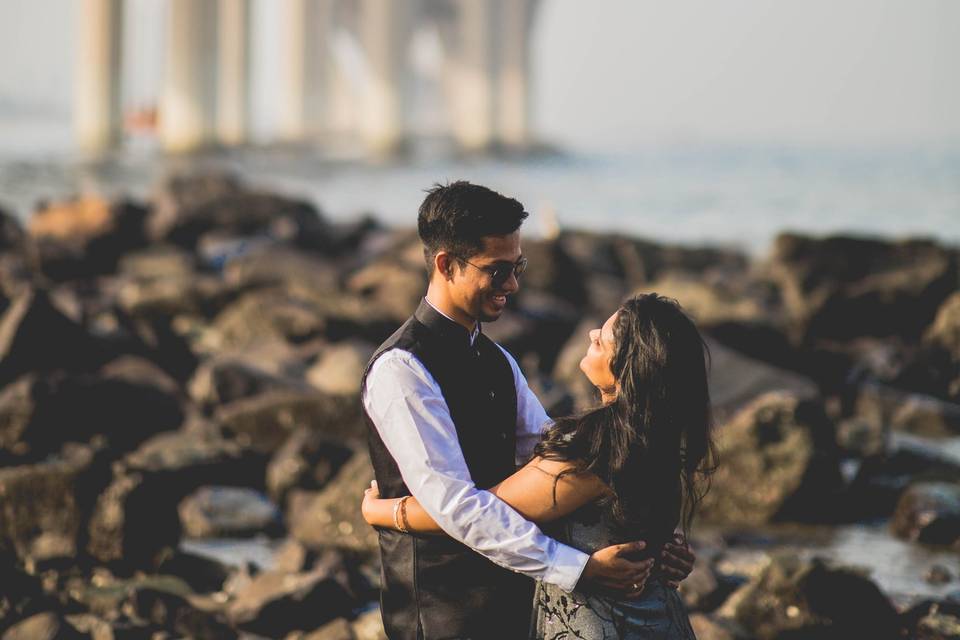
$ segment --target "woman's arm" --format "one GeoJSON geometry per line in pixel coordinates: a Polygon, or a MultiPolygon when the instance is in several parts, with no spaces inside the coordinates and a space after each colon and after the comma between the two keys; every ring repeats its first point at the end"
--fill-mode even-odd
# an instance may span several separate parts
{"type": "MultiPolygon", "coordinates": [[[[535,458],[505,480],[491,488],[491,492],[528,520],[537,523],[545,523],[561,517],[608,492],[608,488],[595,474],[587,472],[574,472],[558,477],[561,472],[575,468],[573,463],[535,458]]],[[[381,499],[374,483],[365,492],[362,509],[365,520],[373,526],[396,529],[394,510],[401,498],[381,499]]],[[[412,496],[405,501],[406,525],[410,531],[422,533],[444,533],[434,521],[412,496]]]]}

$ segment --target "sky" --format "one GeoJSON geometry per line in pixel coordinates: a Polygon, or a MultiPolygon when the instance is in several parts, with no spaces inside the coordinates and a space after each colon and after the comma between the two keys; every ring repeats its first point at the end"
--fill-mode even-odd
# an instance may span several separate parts
{"type": "MultiPolygon", "coordinates": [[[[580,149],[629,149],[654,141],[766,143],[813,145],[960,145],[960,0],[542,0],[532,34],[533,112],[536,130],[546,139],[580,149]]],[[[72,91],[74,28],[80,0],[1,0],[0,5],[0,114],[16,110],[68,122],[72,91]]],[[[139,19],[130,23],[124,41],[129,52],[126,95],[133,102],[150,100],[161,65],[162,19],[158,0],[126,0],[139,19]]],[[[268,0],[254,0],[256,60],[254,67],[254,120],[258,130],[269,132],[275,44],[283,37],[268,0]]]]}

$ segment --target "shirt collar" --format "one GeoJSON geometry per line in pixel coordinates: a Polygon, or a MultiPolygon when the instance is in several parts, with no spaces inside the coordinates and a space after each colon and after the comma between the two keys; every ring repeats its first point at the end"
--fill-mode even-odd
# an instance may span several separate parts
{"type": "Polygon", "coordinates": [[[459,335],[460,334],[467,334],[471,346],[473,345],[481,330],[481,323],[477,321],[472,332],[468,333],[467,329],[434,306],[425,296],[415,314],[421,322],[443,334],[459,335]]]}

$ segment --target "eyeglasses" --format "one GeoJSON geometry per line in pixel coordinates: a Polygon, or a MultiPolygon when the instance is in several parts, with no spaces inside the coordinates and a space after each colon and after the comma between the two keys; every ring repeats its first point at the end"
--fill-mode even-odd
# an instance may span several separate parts
{"type": "Polygon", "coordinates": [[[500,289],[512,274],[519,279],[520,275],[525,271],[528,261],[526,257],[521,257],[515,263],[501,262],[486,266],[479,266],[474,264],[463,258],[458,259],[471,266],[488,274],[491,278],[493,286],[500,289]]]}

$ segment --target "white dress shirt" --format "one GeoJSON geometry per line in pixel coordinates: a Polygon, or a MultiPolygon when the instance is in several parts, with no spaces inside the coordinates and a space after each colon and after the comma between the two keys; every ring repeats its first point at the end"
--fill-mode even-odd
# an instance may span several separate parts
{"type": "MultiPolygon", "coordinates": [[[[419,360],[410,352],[395,348],[378,357],[368,374],[363,396],[364,406],[389,452],[396,462],[405,484],[424,509],[446,533],[501,566],[570,591],[574,588],[589,558],[588,554],[557,542],[488,491],[476,489],[460,447],[456,430],[439,385],[419,360]]],[[[528,459],[549,417],[529,387],[514,358],[500,346],[512,369],[517,393],[516,460],[519,465],[528,459]]],[[[476,338],[479,328],[471,336],[471,343],[476,338]]]]}

